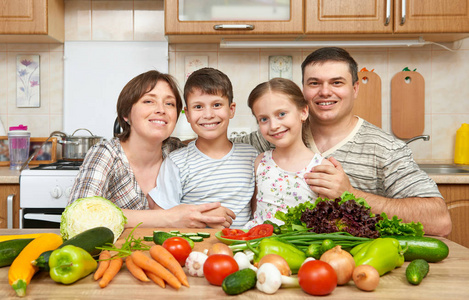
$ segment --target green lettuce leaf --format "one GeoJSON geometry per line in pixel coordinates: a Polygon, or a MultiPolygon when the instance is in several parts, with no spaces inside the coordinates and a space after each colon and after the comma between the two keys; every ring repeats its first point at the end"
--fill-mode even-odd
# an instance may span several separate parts
{"type": "Polygon", "coordinates": [[[403,224],[402,219],[400,219],[396,216],[393,216],[392,219],[388,219],[387,215],[384,212],[380,215],[384,218],[376,224],[376,230],[379,232],[380,236],[398,235],[405,236],[411,236],[420,237],[424,235],[423,225],[419,222],[415,223],[416,222],[404,223],[403,224]]]}

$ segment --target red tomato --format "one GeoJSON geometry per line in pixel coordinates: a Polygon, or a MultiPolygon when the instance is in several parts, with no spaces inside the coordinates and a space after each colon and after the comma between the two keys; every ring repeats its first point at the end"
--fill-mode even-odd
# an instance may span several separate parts
{"type": "Polygon", "coordinates": [[[269,224],[261,224],[252,228],[248,231],[247,236],[251,238],[258,238],[271,236],[273,233],[274,229],[273,225],[269,224]]]}
{"type": "Polygon", "coordinates": [[[229,275],[235,272],[239,269],[238,265],[234,258],[228,255],[222,254],[213,254],[208,257],[205,262],[203,268],[204,274],[206,279],[213,285],[221,286],[224,279],[229,275]]]}
{"type": "Polygon", "coordinates": [[[172,254],[182,267],[183,266],[184,266],[187,258],[191,252],[192,250],[190,245],[188,241],[180,237],[172,237],[167,239],[163,242],[162,246],[172,254]]]}
{"type": "Polygon", "coordinates": [[[236,229],[224,228],[222,231],[222,236],[225,237],[229,238],[234,237],[246,236],[247,233],[242,230],[238,229],[236,229]]]}
{"type": "Polygon", "coordinates": [[[330,264],[319,260],[313,260],[305,263],[301,266],[298,272],[298,278],[300,287],[307,293],[312,295],[319,296],[328,295],[336,288],[337,284],[337,276],[335,271],[330,264]]]}

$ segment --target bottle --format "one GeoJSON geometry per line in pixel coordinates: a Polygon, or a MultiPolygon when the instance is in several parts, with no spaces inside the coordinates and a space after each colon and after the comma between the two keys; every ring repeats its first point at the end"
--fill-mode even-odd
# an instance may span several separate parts
{"type": "Polygon", "coordinates": [[[465,123],[464,122],[458,130],[457,129],[455,146],[454,163],[457,164],[469,164],[469,124],[465,123]]]}
{"type": "Polygon", "coordinates": [[[11,127],[10,126],[8,134],[9,148],[10,170],[20,170],[23,164],[27,161],[29,157],[30,139],[30,132],[27,131],[28,127],[26,126],[21,125],[17,126],[11,127]]]}

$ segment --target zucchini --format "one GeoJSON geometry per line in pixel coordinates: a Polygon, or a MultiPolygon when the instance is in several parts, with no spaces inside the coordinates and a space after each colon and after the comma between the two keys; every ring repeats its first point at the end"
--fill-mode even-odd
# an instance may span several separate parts
{"type": "Polygon", "coordinates": [[[412,261],[416,259],[423,259],[428,262],[432,262],[432,263],[441,261],[447,257],[449,253],[449,249],[447,245],[442,241],[438,239],[429,237],[396,236],[385,236],[390,237],[397,239],[403,250],[407,248],[404,254],[405,261],[412,261]]]}
{"type": "Polygon", "coordinates": [[[210,237],[210,233],[206,232],[197,232],[197,235],[202,237],[204,238],[208,238],[210,237]]]}
{"type": "MultiPolygon", "coordinates": [[[[59,248],[61,248],[67,245],[71,245],[79,247],[83,249],[89,253],[93,256],[98,256],[101,250],[96,247],[101,247],[107,244],[112,244],[114,240],[114,233],[109,228],[105,227],[95,227],[80,233],[64,242],[59,248]]],[[[46,251],[41,254],[37,259],[32,262],[33,265],[37,266],[40,270],[45,271],[49,271],[49,259],[52,251],[46,251]]]]}
{"type": "Polygon", "coordinates": [[[224,279],[222,284],[222,288],[225,293],[229,295],[237,295],[255,287],[256,283],[256,272],[251,269],[247,268],[238,271],[229,275],[224,279]]]}
{"type": "Polygon", "coordinates": [[[429,271],[429,266],[428,262],[423,259],[417,259],[415,260],[414,260],[407,266],[406,271],[406,277],[408,282],[414,285],[416,285],[420,284],[422,280],[426,277],[429,271]]]}
{"type": "Polygon", "coordinates": [[[0,243],[0,267],[9,266],[19,254],[33,239],[32,238],[30,239],[18,239],[8,240],[1,242],[0,243]]]}

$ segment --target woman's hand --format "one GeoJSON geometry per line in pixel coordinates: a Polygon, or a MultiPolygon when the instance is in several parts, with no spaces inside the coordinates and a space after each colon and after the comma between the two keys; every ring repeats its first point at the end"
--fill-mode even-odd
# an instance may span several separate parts
{"type": "Polygon", "coordinates": [[[230,219],[235,217],[233,212],[230,210],[221,206],[220,202],[215,202],[213,203],[208,203],[199,205],[181,204],[170,209],[164,211],[170,227],[179,228],[204,228],[208,226],[215,228],[230,227],[232,220],[230,219]]]}

